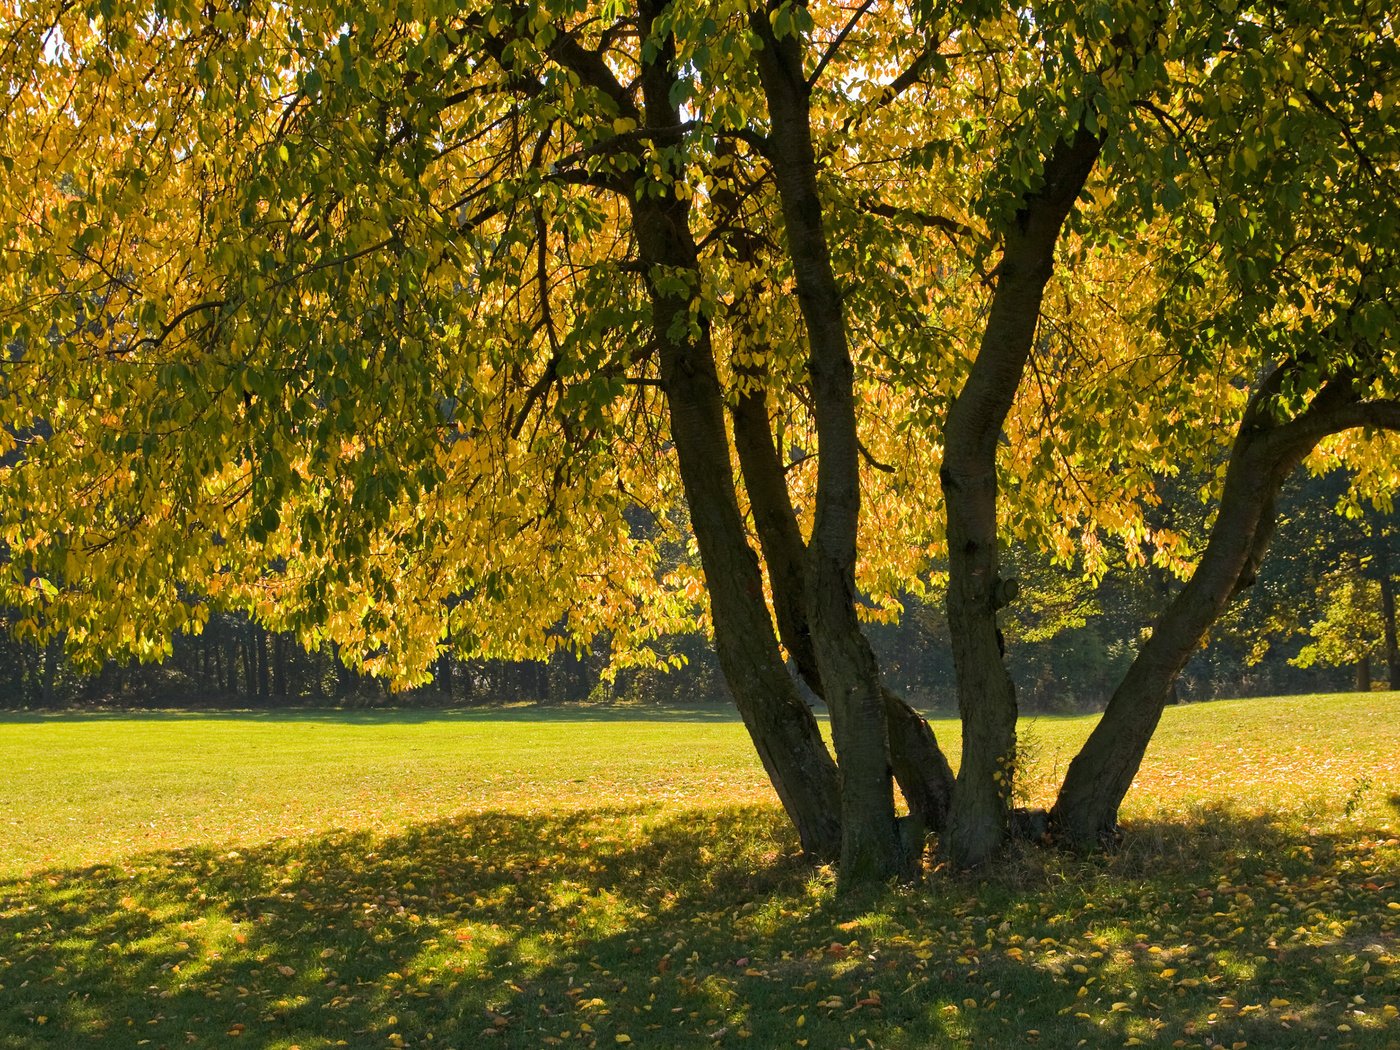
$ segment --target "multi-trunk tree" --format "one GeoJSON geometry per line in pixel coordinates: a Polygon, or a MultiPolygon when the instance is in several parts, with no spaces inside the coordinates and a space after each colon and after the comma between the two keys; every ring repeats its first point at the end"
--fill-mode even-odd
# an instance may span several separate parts
{"type": "MultiPolygon", "coordinates": [[[[154,654],[172,629],[197,629],[211,604],[244,608],[379,673],[422,677],[446,638],[463,652],[518,656],[611,633],[620,652],[644,661],[649,640],[700,615],[708,621],[735,702],[804,848],[857,883],[911,872],[932,829],[955,865],[986,863],[1010,835],[1016,706],[996,616],[1018,593],[1000,560],[1013,539],[1094,566],[1107,542],[1187,573],[1070,771],[1049,825],[1065,841],[1086,846],[1107,840],[1177,672],[1267,549],[1278,486],[1329,434],[1395,427],[1396,58],[1383,11],[1262,4],[1233,9],[1187,4],[981,6],[566,2],[524,5],[135,4],[28,6],[5,15],[0,315],[4,337],[6,597],[36,636],[63,628],[73,649],[154,654]],[[923,588],[933,559],[942,560],[964,735],[957,781],[925,721],[884,687],[861,618],[892,613],[899,588],[923,588]],[[1181,458],[1219,471],[1211,538],[1197,557],[1146,507],[1181,458]],[[834,757],[786,663],[830,708],[834,757]],[[696,564],[663,570],[660,551],[690,533],[696,564]],[[897,819],[896,779],[912,814],[897,819]]],[[[1385,453],[1375,440],[1332,451],[1362,465],[1385,453]]]]}

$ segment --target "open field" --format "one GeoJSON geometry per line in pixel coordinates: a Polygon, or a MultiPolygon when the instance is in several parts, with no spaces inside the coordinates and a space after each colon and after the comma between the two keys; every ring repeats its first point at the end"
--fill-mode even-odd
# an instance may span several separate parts
{"type": "MultiPolygon", "coordinates": [[[[524,1047],[711,1047],[1167,1046],[1400,1048],[1400,694],[1198,704],[1169,711],[1128,806],[1124,850],[1092,861],[1026,849],[980,886],[935,872],[924,887],[837,901],[828,874],[803,867],[741,726],[717,712],[641,714],[517,710],[476,714],[347,714],[0,717],[0,1047],[524,1047]]],[[[1040,803],[1092,721],[1042,718],[1022,726],[1032,769],[1020,791],[1040,803]]],[[[956,725],[936,722],[940,742],[956,753],[956,725]]]]}

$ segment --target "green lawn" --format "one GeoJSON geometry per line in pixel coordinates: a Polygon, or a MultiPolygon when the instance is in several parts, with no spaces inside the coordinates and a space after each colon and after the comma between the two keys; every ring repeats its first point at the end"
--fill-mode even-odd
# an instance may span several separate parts
{"type": "MultiPolygon", "coordinates": [[[[1124,849],[1090,862],[1034,849],[1018,851],[983,886],[935,871],[924,886],[838,901],[829,873],[803,867],[741,726],[720,714],[539,713],[0,717],[0,1048],[247,1046],[309,1050],[324,1047],[837,1047],[1166,1046],[1400,1048],[1400,695],[1221,702],[1169,710],[1128,807],[1124,849]]],[[[1022,725],[1033,768],[1019,791],[1040,803],[1092,722],[1045,717],[1022,725]]],[[[956,751],[956,727],[938,722],[939,740],[956,751]]]]}

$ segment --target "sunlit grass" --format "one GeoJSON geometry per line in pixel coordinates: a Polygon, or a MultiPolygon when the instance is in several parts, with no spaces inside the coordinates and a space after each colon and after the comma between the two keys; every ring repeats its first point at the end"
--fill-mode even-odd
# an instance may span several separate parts
{"type": "Polygon", "coordinates": [[[326,713],[56,717],[0,716],[0,874],[116,859],[136,852],[202,843],[243,843],[343,829],[395,830],[413,823],[486,808],[523,812],[562,812],[600,804],[762,804],[773,797],[740,724],[720,709],[682,717],[514,710],[484,714],[326,713]]]}
{"type": "MultiPolygon", "coordinates": [[[[829,873],[804,867],[739,724],[723,718],[536,715],[51,718],[0,722],[0,1047],[480,1047],[776,1047],[1103,1046],[1400,1047],[1400,696],[1376,695],[1203,704],[1169,711],[1127,811],[1128,835],[1118,856],[1088,860],[1021,848],[982,885],[933,872],[925,885],[838,901],[829,873]]],[[[1043,718],[1031,725],[1026,799],[1041,802],[1091,722],[1043,718]]],[[[939,739],[956,751],[955,728],[938,722],[939,739]]]]}

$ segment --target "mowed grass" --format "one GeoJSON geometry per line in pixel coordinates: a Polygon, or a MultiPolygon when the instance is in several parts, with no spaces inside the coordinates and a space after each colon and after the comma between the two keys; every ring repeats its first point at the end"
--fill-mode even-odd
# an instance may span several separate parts
{"type": "MultiPolygon", "coordinates": [[[[1400,695],[1380,694],[1211,703],[1169,710],[1127,808],[1124,847],[1113,857],[1084,859],[1021,846],[983,882],[932,871],[921,886],[838,899],[830,872],[804,865],[740,724],[716,712],[649,714],[510,711],[463,715],[347,714],[0,718],[0,1047],[537,1047],[1115,1047],[1122,1046],[1400,1048],[1400,695]]],[[[1030,769],[1017,793],[1042,804],[1093,720],[1040,718],[1022,725],[1030,769]]],[[[939,739],[956,754],[956,726],[936,721],[939,739]]]]}

